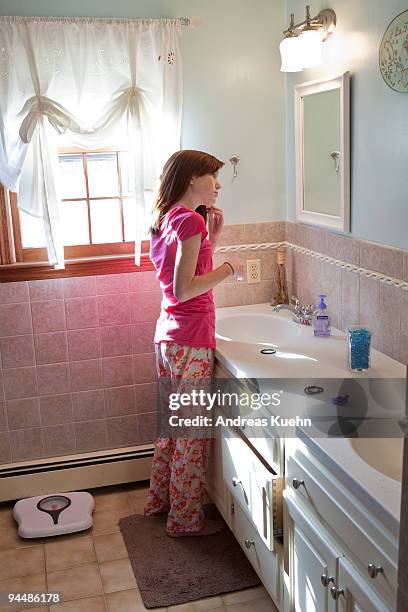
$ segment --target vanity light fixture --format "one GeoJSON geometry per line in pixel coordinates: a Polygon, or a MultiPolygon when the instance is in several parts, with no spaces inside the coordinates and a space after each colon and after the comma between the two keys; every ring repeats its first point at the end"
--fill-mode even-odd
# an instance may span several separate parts
{"type": "Polygon", "coordinates": [[[336,15],[333,9],[325,9],[319,12],[313,19],[310,15],[310,6],[306,5],[306,17],[304,21],[298,24],[294,24],[294,14],[291,14],[291,19],[289,29],[283,32],[285,36],[280,45],[281,58],[282,60],[281,71],[286,72],[295,72],[300,71],[304,68],[314,67],[322,64],[322,44],[333,32],[336,26],[336,15]]]}
{"type": "Polygon", "coordinates": [[[301,64],[300,42],[298,35],[295,31],[294,16],[292,12],[291,17],[290,26],[285,37],[280,44],[280,50],[282,61],[281,71],[286,72],[296,72],[304,70],[301,64]]]}

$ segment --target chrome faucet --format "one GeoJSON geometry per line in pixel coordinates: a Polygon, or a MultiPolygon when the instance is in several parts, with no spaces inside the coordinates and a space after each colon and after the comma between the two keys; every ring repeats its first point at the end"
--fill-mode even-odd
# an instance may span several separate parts
{"type": "Polygon", "coordinates": [[[311,325],[312,318],[318,310],[314,305],[310,304],[306,305],[302,305],[299,299],[292,295],[291,300],[292,304],[285,304],[271,305],[274,312],[278,312],[281,310],[287,310],[291,312],[293,316],[292,319],[297,323],[305,325],[311,325]]]}

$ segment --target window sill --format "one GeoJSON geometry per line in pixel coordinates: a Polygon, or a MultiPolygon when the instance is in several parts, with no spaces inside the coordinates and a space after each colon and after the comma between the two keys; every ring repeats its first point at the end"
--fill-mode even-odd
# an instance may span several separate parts
{"type": "Polygon", "coordinates": [[[153,271],[154,267],[147,252],[141,254],[140,266],[136,266],[134,259],[134,254],[126,254],[96,257],[89,258],[67,259],[65,263],[65,269],[56,269],[45,262],[22,262],[11,264],[0,265],[0,282],[12,282],[28,280],[35,280],[98,275],[133,272],[153,271]]]}

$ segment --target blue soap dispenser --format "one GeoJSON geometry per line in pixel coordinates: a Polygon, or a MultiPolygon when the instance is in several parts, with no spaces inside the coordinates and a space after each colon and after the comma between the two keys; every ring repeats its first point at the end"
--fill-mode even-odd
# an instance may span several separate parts
{"type": "Polygon", "coordinates": [[[331,332],[331,318],[327,312],[327,306],[325,302],[326,294],[319,294],[320,301],[317,308],[317,312],[314,317],[312,323],[314,330],[314,335],[320,337],[326,337],[330,336],[331,332]]]}

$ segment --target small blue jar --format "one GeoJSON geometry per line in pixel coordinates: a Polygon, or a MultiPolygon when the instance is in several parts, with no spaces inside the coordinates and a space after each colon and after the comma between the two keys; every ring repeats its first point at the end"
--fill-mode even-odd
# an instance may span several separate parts
{"type": "Polygon", "coordinates": [[[371,339],[372,335],[370,329],[366,326],[360,325],[353,325],[348,328],[348,366],[351,371],[356,371],[361,372],[369,370],[370,366],[371,339]]]}

